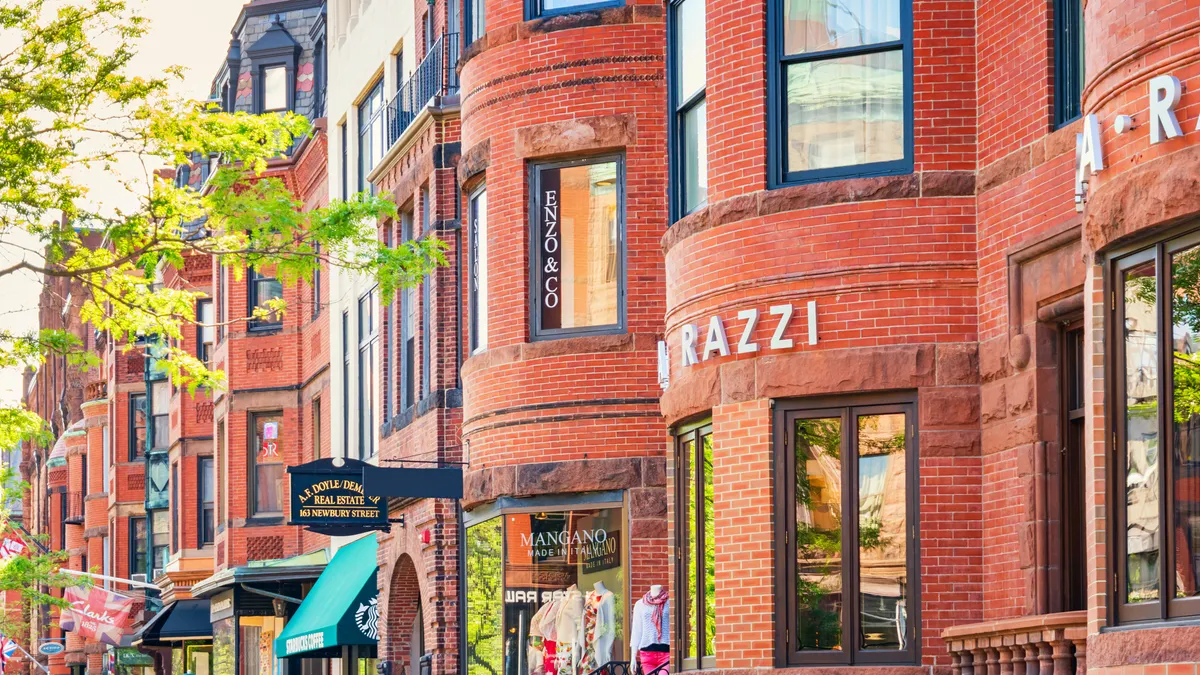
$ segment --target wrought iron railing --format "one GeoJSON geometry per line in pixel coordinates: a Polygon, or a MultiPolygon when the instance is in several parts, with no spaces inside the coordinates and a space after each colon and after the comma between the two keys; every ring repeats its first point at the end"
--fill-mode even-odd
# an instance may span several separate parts
{"type": "Polygon", "coordinates": [[[81,524],[85,522],[84,507],[84,495],[79,492],[68,492],[65,506],[64,521],[68,524],[81,524]]]}
{"type": "Polygon", "coordinates": [[[419,113],[426,108],[434,97],[449,95],[459,91],[459,82],[456,68],[460,51],[460,37],[458,33],[448,33],[442,35],[430,48],[428,53],[409,78],[399,89],[385,109],[385,122],[388,148],[394,143],[413,122],[419,113]]]}

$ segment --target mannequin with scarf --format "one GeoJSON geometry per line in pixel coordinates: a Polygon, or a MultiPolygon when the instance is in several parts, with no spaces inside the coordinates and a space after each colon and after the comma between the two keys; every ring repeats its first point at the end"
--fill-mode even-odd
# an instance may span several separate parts
{"type": "Polygon", "coordinates": [[[633,608],[630,642],[631,653],[636,661],[641,667],[641,672],[647,674],[659,667],[666,667],[669,661],[670,621],[670,605],[668,591],[662,585],[651,585],[650,591],[637,602],[633,608]]]}

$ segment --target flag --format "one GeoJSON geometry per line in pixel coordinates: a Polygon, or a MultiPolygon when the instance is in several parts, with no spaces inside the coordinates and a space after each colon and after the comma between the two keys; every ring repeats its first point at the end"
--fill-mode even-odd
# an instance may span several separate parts
{"type": "Polygon", "coordinates": [[[13,532],[4,536],[0,543],[0,560],[6,561],[25,554],[27,550],[27,546],[21,537],[13,532]]]}
{"type": "Polygon", "coordinates": [[[0,634],[0,675],[3,675],[7,667],[8,661],[15,655],[19,648],[16,642],[0,634]]]}
{"type": "Polygon", "coordinates": [[[63,609],[60,618],[60,626],[63,630],[76,632],[85,639],[94,639],[113,646],[119,646],[124,635],[133,605],[133,599],[96,587],[89,588],[71,587],[64,590],[64,598],[70,603],[70,607],[63,609]]]}

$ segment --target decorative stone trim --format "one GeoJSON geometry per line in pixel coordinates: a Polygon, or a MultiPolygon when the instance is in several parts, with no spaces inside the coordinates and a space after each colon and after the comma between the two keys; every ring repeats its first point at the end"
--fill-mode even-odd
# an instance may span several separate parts
{"type": "MultiPolygon", "coordinates": [[[[590,459],[501,466],[471,470],[464,475],[463,507],[468,508],[503,497],[524,497],[553,494],[563,494],[639,488],[664,488],[666,484],[666,458],[619,458],[615,459],[590,459]]],[[[665,507],[665,501],[659,505],[654,495],[640,495],[638,504],[645,507],[646,514],[631,513],[631,518],[649,517],[665,507]]]]}
{"type": "Polygon", "coordinates": [[[1087,611],[1078,611],[1054,614],[1038,615],[951,627],[943,631],[942,636],[950,653],[952,675],[1086,675],[1087,629],[1087,611]]]}

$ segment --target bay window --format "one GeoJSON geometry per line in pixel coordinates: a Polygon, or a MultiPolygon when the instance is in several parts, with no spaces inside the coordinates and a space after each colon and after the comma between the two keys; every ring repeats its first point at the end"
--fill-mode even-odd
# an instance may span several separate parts
{"type": "Polygon", "coordinates": [[[537,339],[574,335],[622,333],[625,329],[624,162],[622,156],[534,165],[531,234],[531,302],[532,336],[537,339]]]}
{"type": "Polygon", "coordinates": [[[776,2],[769,13],[768,52],[772,56],[768,67],[770,184],[779,185],[847,177],[908,173],[912,171],[912,61],[911,8],[907,0],[852,0],[836,3],[819,0],[793,0],[776,2]]]}
{"type": "Polygon", "coordinates": [[[895,395],[826,400],[812,404],[781,403],[776,406],[776,424],[783,447],[777,450],[776,475],[782,477],[777,493],[779,520],[777,570],[783,592],[777,600],[779,665],[816,664],[916,664],[918,624],[916,541],[916,488],[915,401],[895,395]]]}
{"type": "Polygon", "coordinates": [[[1200,614],[1200,500],[1191,486],[1200,474],[1200,356],[1200,233],[1193,232],[1117,258],[1113,270],[1114,287],[1111,325],[1117,354],[1114,366],[1116,455],[1114,488],[1123,493],[1113,499],[1117,524],[1115,542],[1116,597],[1119,621],[1160,620],[1200,614]]]}

